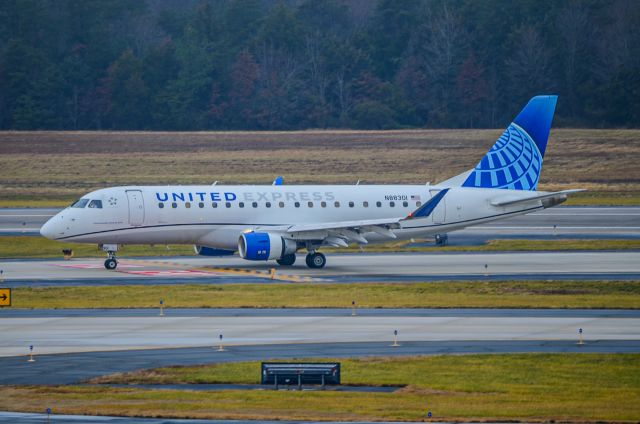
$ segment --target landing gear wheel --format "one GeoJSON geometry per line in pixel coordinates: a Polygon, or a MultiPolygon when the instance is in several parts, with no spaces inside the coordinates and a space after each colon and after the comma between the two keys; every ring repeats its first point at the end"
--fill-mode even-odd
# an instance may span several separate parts
{"type": "Polygon", "coordinates": [[[306,257],[306,263],[309,268],[323,268],[326,264],[326,258],[324,254],[317,252],[313,253],[309,253],[306,257]]]}
{"type": "Polygon", "coordinates": [[[279,265],[286,266],[290,266],[294,264],[296,260],[296,256],[295,253],[293,254],[287,255],[281,258],[282,259],[277,259],[276,261],[279,265]]]}
{"type": "Polygon", "coordinates": [[[117,265],[117,260],[114,258],[108,258],[104,263],[105,268],[108,270],[112,270],[116,269],[117,265]]]}

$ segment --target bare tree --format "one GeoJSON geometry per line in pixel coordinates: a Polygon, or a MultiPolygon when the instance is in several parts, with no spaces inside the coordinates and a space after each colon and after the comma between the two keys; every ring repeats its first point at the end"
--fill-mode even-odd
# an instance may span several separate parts
{"type": "Polygon", "coordinates": [[[513,95],[510,100],[518,104],[532,95],[552,89],[551,66],[550,54],[536,28],[531,26],[522,26],[517,31],[517,45],[513,48],[513,53],[506,62],[506,67],[507,75],[513,95]]]}
{"type": "Polygon", "coordinates": [[[578,61],[580,53],[589,41],[590,37],[589,18],[587,10],[582,2],[574,0],[568,3],[558,14],[558,28],[564,42],[565,52],[562,58],[563,62],[565,83],[567,102],[571,116],[575,117],[579,109],[577,90],[578,82],[580,78],[578,70],[578,61]]]}

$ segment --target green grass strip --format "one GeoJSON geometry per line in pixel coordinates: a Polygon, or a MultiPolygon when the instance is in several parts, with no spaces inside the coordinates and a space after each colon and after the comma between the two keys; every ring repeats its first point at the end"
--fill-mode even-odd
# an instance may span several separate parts
{"type": "MultiPolygon", "coordinates": [[[[640,354],[507,354],[503,355],[459,355],[398,358],[341,359],[343,384],[382,385],[408,385],[396,393],[264,391],[235,391],[205,392],[170,390],[125,389],[106,387],[0,387],[0,409],[5,410],[41,411],[43,405],[54,405],[57,413],[196,418],[275,420],[327,420],[348,421],[359,420],[422,421],[430,410],[435,421],[606,422],[638,422],[640,410],[640,354]]],[[[108,381],[154,383],[211,382],[255,383],[259,380],[260,367],[258,361],[182,368],[166,368],[135,374],[111,377],[108,381]]]]}
{"type": "Polygon", "coordinates": [[[465,282],[383,283],[326,284],[300,283],[208,285],[204,284],[129,286],[90,286],[27,288],[14,288],[12,296],[13,306],[17,308],[126,308],[157,307],[162,298],[167,308],[178,307],[196,308],[201,307],[221,308],[225,307],[248,308],[312,308],[349,308],[354,300],[358,307],[375,308],[593,308],[640,308],[640,282],[636,281],[472,281],[465,282]]]}

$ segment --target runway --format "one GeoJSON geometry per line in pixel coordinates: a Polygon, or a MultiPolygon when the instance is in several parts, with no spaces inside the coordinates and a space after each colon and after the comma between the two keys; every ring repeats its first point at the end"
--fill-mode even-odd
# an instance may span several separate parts
{"type": "MultiPolygon", "coordinates": [[[[450,234],[450,244],[476,244],[488,239],[503,238],[546,238],[559,237],[582,238],[640,238],[640,207],[583,207],[561,206],[525,215],[485,224],[455,232],[450,234]]],[[[49,218],[57,213],[61,209],[16,209],[0,208],[0,235],[38,235],[39,229],[49,218]]]]}
{"type": "Polygon", "coordinates": [[[9,260],[0,262],[6,287],[23,287],[91,285],[169,284],[186,283],[209,284],[259,282],[325,283],[437,281],[441,280],[550,279],[640,279],[640,251],[593,252],[567,252],[419,253],[390,253],[328,254],[328,265],[323,269],[311,269],[305,266],[301,255],[293,267],[275,267],[272,263],[246,261],[236,257],[186,257],[142,259],[122,259],[116,271],[104,270],[102,259],[44,260],[9,260]],[[272,277],[271,272],[272,267],[276,270],[272,277]]]}
{"type": "Polygon", "coordinates": [[[213,346],[219,343],[218,335],[223,335],[223,343],[230,346],[314,343],[390,342],[396,330],[401,340],[422,342],[441,341],[529,341],[576,340],[579,327],[593,340],[640,340],[640,316],[624,317],[591,315],[537,316],[533,313],[516,316],[493,316],[489,313],[473,316],[440,315],[434,316],[428,314],[408,316],[400,313],[390,314],[383,310],[358,316],[327,314],[319,310],[318,314],[300,316],[283,309],[278,315],[271,313],[224,315],[187,314],[158,316],[141,314],[101,316],[89,312],[82,316],[42,316],[2,317],[0,324],[0,356],[26,355],[28,346],[33,345],[37,354],[49,354],[96,351],[213,346]]]}

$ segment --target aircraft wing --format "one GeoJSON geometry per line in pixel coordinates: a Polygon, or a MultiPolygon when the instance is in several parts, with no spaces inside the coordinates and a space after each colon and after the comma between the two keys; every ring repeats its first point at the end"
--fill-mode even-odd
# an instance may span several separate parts
{"type": "Polygon", "coordinates": [[[520,195],[516,197],[511,196],[501,197],[491,201],[492,206],[507,206],[526,202],[550,199],[554,199],[561,202],[566,200],[568,194],[585,191],[585,189],[572,189],[549,193],[538,193],[534,191],[528,192],[523,192],[525,196],[520,195]]]}
{"type": "Polygon", "coordinates": [[[404,221],[429,217],[439,203],[450,189],[446,188],[442,190],[428,201],[413,212],[406,216],[391,218],[330,222],[307,224],[296,224],[280,226],[262,227],[255,228],[254,231],[267,231],[284,233],[296,240],[307,240],[320,241],[325,244],[337,247],[347,247],[350,242],[356,242],[360,244],[368,244],[366,236],[371,233],[391,239],[398,238],[392,230],[401,228],[404,221]]]}

